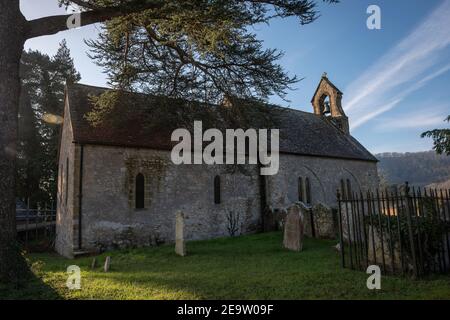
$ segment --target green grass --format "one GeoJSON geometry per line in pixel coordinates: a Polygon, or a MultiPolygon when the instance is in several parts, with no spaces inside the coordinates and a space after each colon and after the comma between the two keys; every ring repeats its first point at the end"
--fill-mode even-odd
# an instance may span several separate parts
{"type": "Polygon", "coordinates": [[[366,286],[367,275],[363,272],[341,269],[339,255],[332,247],[337,242],[305,239],[304,252],[298,253],[281,249],[282,237],[280,233],[270,233],[227,239],[193,242],[188,243],[187,247],[189,256],[185,257],[177,257],[172,246],[112,252],[96,258],[102,265],[106,256],[111,255],[112,267],[110,273],[103,273],[101,264],[95,271],[90,269],[92,257],[73,260],[68,260],[52,254],[34,254],[29,256],[36,278],[25,288],[18,290],[0,290],[0,298],[69,299],[450,299],[450,276],[435,277],[418,281],[397,277],[383,277],[381,291],[369,291],[366,286]],[[82,269],[82,291],[69,291],[65,285],[67,277],[66,268],[74,263],[82,269]]]}

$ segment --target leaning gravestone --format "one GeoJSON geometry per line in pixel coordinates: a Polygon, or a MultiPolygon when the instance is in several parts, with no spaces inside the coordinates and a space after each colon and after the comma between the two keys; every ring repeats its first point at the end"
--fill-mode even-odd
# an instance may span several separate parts
{"type": "Polygon", "coordinates": [[[304,214],[300,206],[295,204],[288,208],[284,226],[284,235],[283,244],[284,248],[294,251],[302,251],[303,243],[303,226],[304,214]]]}
{"type": "Polygon", "coordinates": [[[104,266],[104,272],[108,272],[110,271],[111,261],[111,257],[110,256],[106,257],[106,258],[104,266]]]}
{"type": "Polygon", "coordinates": [[[95,269],[97,266],[97,259],[94,257],[91,264],[91,269],[95,269]]]}
{"type": "Polygon", "coordinates": [[[186,247],[184,237],[184,230],[185,226],[184,215],[182,212],[177,212],[176,215],[176,239],[175,250],[176,254],[180,255],[181,256],[186,256],[186,247]]]}

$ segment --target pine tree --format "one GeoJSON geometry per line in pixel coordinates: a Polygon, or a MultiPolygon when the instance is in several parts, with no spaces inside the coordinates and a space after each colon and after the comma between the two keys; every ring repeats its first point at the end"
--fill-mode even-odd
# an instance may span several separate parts
{"type": "Polygon", "coordinates": [[[24,87],[21,92],[19,108],[19,140],[17,156],[18,163],[17,166],[17,175],[18,179],[17,184],[17,196],[23,200],[26,201],[30,200],[32,205],[38,200],[40,192],[39,191],[39,185],[41,178],[41,159],[41,139],[39,132],[36,116],[32,107],[31,101],[26,87],[24,87]]]}
{"type": "Polygon", "coordinates": [[[80,80],[80,75],[76,70],[65,40],[61,43],[55,56],[50,57],[37,51],[24,52],[22,58],[21,72],[22,84],[19,123],[18,174],[17,197],[27,200],[34,206],[38,202],[48,202],[56,199],[57,163],[57,155],[59,136],[59,124],[46,122],[48,114],[59,116],[63,116],[64,100],[64,92],[66,83],[73,83],[80,80]]]}

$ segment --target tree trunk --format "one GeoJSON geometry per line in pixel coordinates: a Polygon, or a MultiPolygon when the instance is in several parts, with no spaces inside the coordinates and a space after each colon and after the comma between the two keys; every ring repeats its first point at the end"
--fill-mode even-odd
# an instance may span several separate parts
{"type": "Polygon", "coordinates": [[[20,83],[19,74],[20,60],[24,44],[24,38],[25,20],[19,9],[19,0],[0,0],[0,280],[17,283],[27,273],[26,265],[21,256],[16,241],[15,209],[16,169],[16,149],[17,145],[18,109],[20,93],[20,83]]]}

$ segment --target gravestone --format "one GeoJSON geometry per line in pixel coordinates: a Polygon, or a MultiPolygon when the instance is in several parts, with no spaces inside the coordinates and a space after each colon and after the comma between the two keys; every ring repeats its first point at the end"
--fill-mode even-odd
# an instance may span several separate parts
{"type": "Polygon", "coordinates": [[[109,272],[111,264],[111,257],[109,256],[107,257],[106,258],[104,266],[104,272],[109,272]]]}
{"type": "Polygon", "coordinates": [[[336,239],[336,233],[334,221],[333,216],[333,211],[327,206],[321,203],[317,203],[312,209],[314,224],[315,233],[316,237],[326,239],[336,239]]]}
{"type": "Polygon", "coordinates": [[[311,206],[308,205],[303,202],[299,201],[295,203],[300,207],[300,209],[303,214],[303,230],[304,236],[311,238],[313,237],[313,222],[311,210],[311,206]]]}
{"type": "Polygon", "coordinates": [[[176,239],[175,250],[176,254],[180,255],[181,256],[186,256],[186,247],[184,238],[185,220],[184,214],[181,211],[176,213],[176,236],[175,241],[176,239]]]}
{"type": "Polygon", "coordinates": [[[392,248],[392,252],[393,256],[391,256],[390,245],[390,238],[391,236],[388,231],[383,229],[383,238],[380,237],[381,233],[378,228],[373,226],[369,226],[367,231],[368,237],[368,253],[368,262],[371,264],[378,264],[383,262],[387,269],[393,271],[395,270],[400,271],[402,267],[400,245],[398,241],[394,241],[392,248]]]}
{"type": "Polygon", "coordinates": [[[283,244],[284,248],[294,251],[302,251],[303,243],[303,233],[304,231],[303,226],[304,214],[301,208],[297,203],[287,209],[287,214],[284,225],[284,235],[283,244]]]}
{"type": "Polygon", "coordinates": [[[91,269],[95,269],[97,266],[97,259],[94,257],[91,264],[91,269]]]}

